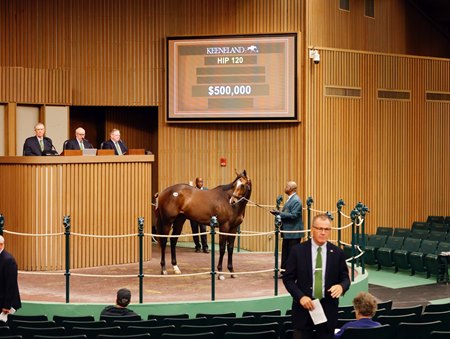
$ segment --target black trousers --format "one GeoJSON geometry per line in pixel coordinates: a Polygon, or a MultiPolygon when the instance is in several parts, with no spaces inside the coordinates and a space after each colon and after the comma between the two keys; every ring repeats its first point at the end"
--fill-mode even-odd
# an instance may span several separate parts
{"type": "MultiPolygon", "coordinates": [[[[202,248],[204,249],[208,249],[207,236],[206,234],[200,236],[201,239],[201,245],[200,243],[199,236],[194,234],[193,239],[193,240],[195,244],[195,248],[198,249],[202,248]]],[[[206,225],[200,224],[196,222],[192,221],[190,221],[192,232],[193,234],[206,232],[206,225]]]]}
{"type": "Polygon", "coordinates": [[[281,263],[281,269],[285,269],[286,262],[288,258],[291,248],[295,245],[299,243],[301,239],[297,238],[298,239],[287,239],[283,238],[282,244],[281,263]]]}

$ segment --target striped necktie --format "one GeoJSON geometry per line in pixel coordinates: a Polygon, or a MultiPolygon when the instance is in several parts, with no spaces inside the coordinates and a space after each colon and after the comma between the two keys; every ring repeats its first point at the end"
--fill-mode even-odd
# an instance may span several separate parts
{"type": "Polygon", "coordinates": [[[123,155],[122,151],[121,150],[120,146],[118,142],[115,142],[115,145],[118,155],[123,155]]]}
{"type": "Polygon", "coordinates": [[[44,151],[44,144],[43,139],[40,139],[39,141],[41,152],[44,151]]]}
{"type": "Polygon", "coordinates": [[[323,248],[319,247],[317,249],[316,263],[314,275],[314,295],[316,299],[321,299],[322,297],[322,257],[321,253],[322,249],[323,248]]]}

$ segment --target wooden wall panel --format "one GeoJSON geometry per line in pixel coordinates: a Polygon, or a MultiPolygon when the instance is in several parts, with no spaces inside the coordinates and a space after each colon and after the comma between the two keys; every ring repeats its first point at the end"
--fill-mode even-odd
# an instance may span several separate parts
{"type": "Polygon", "coordinates": [[[414,220],[426,220],[428,215],[448,215],[450,203],[450,136],[449,132],[450,120],[450,103],[425,101],[425,91],[450,92],[450,82],[442,79],[450,79],[450,61],[446,59],[427,59],[393,55],[376,54],[337,50],[321,49],[321,62],[317,65],[310,63],[308,73],[308,85],[311,95],[307,100],[306,135],[306,191],[317,199],[319,209],[325,209],[340,198],[353,205],[360,199],[372,209],[368,219],[368,232],[374,232],[377,226],[410,227],[414,220]],[[358,87],[362,90],[361,98],[327,97],[324,93],[325,86],[358,87]],[[377,89],[402,90],[411,92],[411,100],[377,99],[377,89]]]}

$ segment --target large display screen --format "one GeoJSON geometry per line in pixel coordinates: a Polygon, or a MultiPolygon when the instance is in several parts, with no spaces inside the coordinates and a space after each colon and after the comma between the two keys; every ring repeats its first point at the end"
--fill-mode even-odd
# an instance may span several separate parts
{"type": "Polygon", "coordinates": [[[195,121],[242,120],[254,121],[268,120],[297,121],[296,96],[296,34],[277,34],[271,35],[196,37],[167,37],[167,122],[195,121]]]}

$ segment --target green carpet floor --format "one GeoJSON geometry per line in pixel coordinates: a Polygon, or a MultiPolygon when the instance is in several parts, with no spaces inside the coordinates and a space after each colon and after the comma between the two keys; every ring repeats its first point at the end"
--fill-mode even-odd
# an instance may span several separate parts
{"type": "Polygon", "coordinates": [[[436,284],[436,278],[432,277],[428,279],[424,275],[416,274],[415,276],[411,276],[408,272],[401,272],[394,273],[394,269],[384,268],[378,272],[375,267],[369,267],[365,269],[369,272],[369,284],[372,284],[395,289],[418,286],[436,284]]]}

